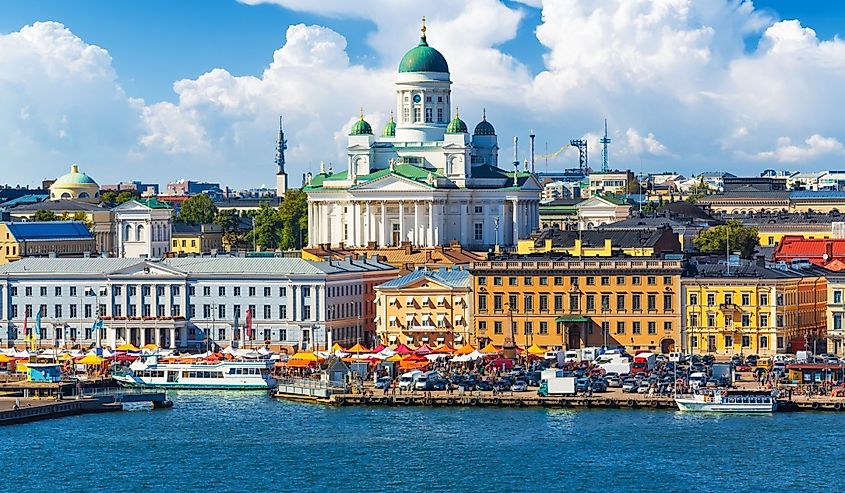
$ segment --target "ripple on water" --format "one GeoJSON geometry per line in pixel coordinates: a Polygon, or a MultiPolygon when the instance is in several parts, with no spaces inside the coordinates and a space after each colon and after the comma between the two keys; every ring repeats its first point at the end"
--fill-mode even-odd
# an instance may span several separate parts
{"type": "Polygon", "coordinates": [[[0,453],[4,459],[4,486],[8,491],[89,492],[126,491],[372,491],[378,489],[424,489],[432,491],[534,491],[556,489],[588,491],[700,491],[777,489],[785,491],[830,488],[830,475],[845,434],[835,413],[802,413],[765,416],[727,416],[634,410],[473,409],[467,408],[333,408],[272,400],[263,393],[173,392],[173,410],[80,416],[0,428],[0,453]],[[802,436],[813,436],[812,446],[790,452],[802,436]]]}

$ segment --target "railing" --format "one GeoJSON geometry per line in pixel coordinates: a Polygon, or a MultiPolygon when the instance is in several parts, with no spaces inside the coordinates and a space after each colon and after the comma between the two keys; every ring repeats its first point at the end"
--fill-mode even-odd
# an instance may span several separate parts
{"type": "Polygon", "coordinates": [[[629,260],[601,260],[541,261],[484,261],[472,262],[471,270],[540,270],[544,271],[557,270],[594,269],[602,270],[649,269],[669,270],[681,268],[681,260],[629,260]]]}
{"type": "Polygon", "coordinates": [[[328,398],[335,393],[344,393],[348,390],[345,385],[333,382],[326,382],[321,380],[300,378],[280,378],[277,382],[276,394],[324,398],[328,398]]]}

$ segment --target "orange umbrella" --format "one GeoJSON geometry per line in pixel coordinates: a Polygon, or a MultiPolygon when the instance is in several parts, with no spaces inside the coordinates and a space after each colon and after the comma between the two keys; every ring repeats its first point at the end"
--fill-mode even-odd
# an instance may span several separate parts
{"type": "Polygon", "coordinates": [[[371,350],[362,345],[363,344],[357,343],[359,344],[356,344],[352,347],[345,351],[347,352],[355,354],[362,354],[371,353],[371,350]]]}
{"type": "Polygon", "coordinates": [[[467,344],[458,349],[456,352],[457,355],[467,355],[477,350],[471,345],[467,344]]]}

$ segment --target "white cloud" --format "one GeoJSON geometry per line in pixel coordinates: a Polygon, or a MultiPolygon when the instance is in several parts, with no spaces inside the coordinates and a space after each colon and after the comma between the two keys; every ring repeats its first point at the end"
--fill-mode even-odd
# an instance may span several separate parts
{"type": "MultiPolygon", "coordinates": [[[[764,159],[809,169],[841,156],[845,125],[837,109],[845,106],[845,59],[845,42],[839,39],[820,40],[814,31],[796,20],[778,21],[742,0],[528,0],[507,4],[494,0],[431,0],[422,11],[417,0],[381,0],[353,3],[343,0],[241,0],[245,3],[274,3],[292,10],[333,17],[363,19],[374,25],[365,40],[372,53],[365,65],[349,58],[345,37],[320,25],[291,25],[266,70],[256,76],[231,73],[224,67],[211,67],[199,77],[172,82],[175,102],[140,101],[123,92],[106,49],[90,45],[56,22],[37,23],[0,38],[0,170],[32,180],[61,173],[69,162],[77,161],[102,182],[131,178],[166,180],[182,177],[223,181],[239,186],[271,181],[276,116],[283,114],[289,143],[288,162],[294,185],[302,171],[316,170],[320,160],[343,163],[347,131],[361,107],[377,133],[395,104],[392,84],[401,54],[417,43],[419,14],[426,13],[430,44],[445,54],[453,74],[453,103],[472,129],[483,106],[497,130],[503,155],[510,159],[512,135],[527,143],[528,128],[536,130],[538,155],[547,145],[550,153],[579,135],[588,138],[591,164],[598,163],[603,118],[609,118],[611,167],[636,167],[644,156],[658,168],[690,172],[730,158],[740,172],[755,172],[764,159]],[[532,33],[544,52],[543,68],[535,73],[501,48],[519,33],[532,33]],[[529,9],[542,8],[542,20],[538,26],[521,26],[529,9]],[[758,46],[747,49],[749,36],[760,36],[758,46]],[[38,164],[21,170],[21,162],[38,164]]],[[[569,148],[549,165],[574,167],[578,155],[569,148]]],[[[520,146],[522,160],[527,157],[527,145],[520,146]]]]}
{"type": "Polygon", "coordinates": [[[814,134],[804,140],[805,146],[794,145],[788,137],[782,137],[778,139],[776,149],[759,152],[745,156],[751,159],[763,161],[775,161],[781,163],[797,163],[812,160],[818,157],[833,155],[843,155],[845,150],[842,143],[835,138],[822,136],[818,134],[814,134]]]}

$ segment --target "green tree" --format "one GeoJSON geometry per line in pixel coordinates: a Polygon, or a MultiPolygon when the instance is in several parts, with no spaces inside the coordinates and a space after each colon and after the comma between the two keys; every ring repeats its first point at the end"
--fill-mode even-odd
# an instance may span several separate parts
{"type": "Polygon", "coordinates": [[[279,248],[286,249],[302,248],[304,240],[307,236],[308,221],[307,212],[307,193],[300,189],[292,189],[287,191],[279,207],[278,213],[282,224],[282,229],[279,236],[280,241],[279,248]]]}
{"type": "Polygon", "coordinates": [[[279,248],[283,225],[278,209],[272,207],[267,204],[263,204],[257,213],[254,218],[254,229],[247,235],[249,242],[255,241],[257,247],[264,249],[274,249],[279,248]]]}
{"type": "Polygon", "coordinates": [[[103,202],[112,203],[117,203],[117,192],[116,192],[112,190],[107,190],[109,191],[102,192],[100,196],[100,198],[103,202]]]}
{"type": "Polygon", "coordinates": [[[217,212],[217,209],[212,200],[207,194],[199,194],[186,199],[182,204],[178,218],[181,221],[191,224],[205,224],[213,222],[217,212]]]}
{"type": "Polygon", "coordinates": [[[91,231],[93,227],[93,222],[89,221],[86,213],[82,211],[78,211],[73,214],[74,215],[70,218],[75,221],[79,221],[85,224],[86,228],[91,231]]]}
{"type": "Polygon", "coordinates": [[[34,213],[33,218],[34,221],[55,221],[58,219],[53,211],[39,209],[34,213]]]}
{"type": "Polygon", "coordinates": [[[728,251],[733,252],[738,250],[743,258],[750,258],[754,255],[758,242],[758,231],[756,227],[744,226],[738,221],[734,220],[730,220],[724,225],[717,226],[706,229],[699,234],[694,240],[694,245],[699,252],[711,254],[724,254],[728,251]]]}
{"type": "Polygon", "coordinates": [[[138,197],[135,192],[126,190],[121,192],[116,196],[115,203],[120,204],[130,201],[138,197]]]}
{"type": "Polygon", "coordinates": [[[240,222],[240,217],[235,210],[228,209],[224,210],[218,210],[214,219],[214,223],[222,227],[224,243],[230,247],[234,247],[241,241],[239,229],[241,221],[240,222]]]}

